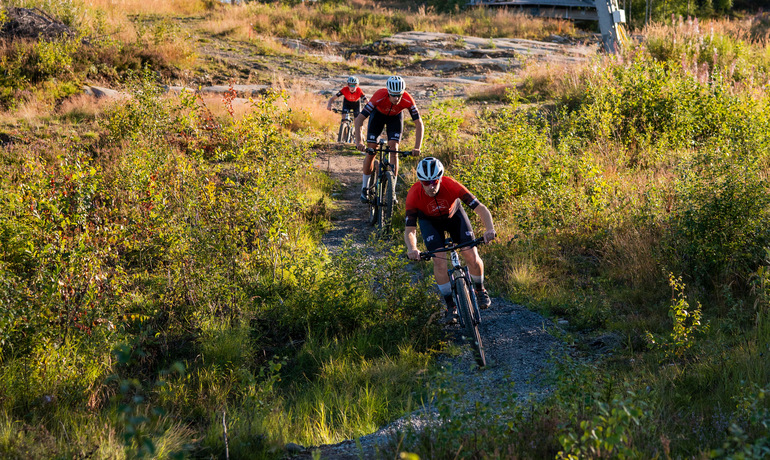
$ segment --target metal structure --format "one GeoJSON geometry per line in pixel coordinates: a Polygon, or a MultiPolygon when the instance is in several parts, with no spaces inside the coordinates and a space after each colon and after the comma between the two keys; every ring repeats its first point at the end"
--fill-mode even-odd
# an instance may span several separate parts
{"type": "Polygon", "coordinates": [[[539,16],[577,20],[583,20],[598,21],[604,46],[607,51],[613,53],[618,52],[623,45],[628,41],[628,35],[625,29],[625,12],[618,7],[617,0],[469,0],[468,5],[473,6],[511,7],[520,9],[525,12],[534,16],[539,16]]]}

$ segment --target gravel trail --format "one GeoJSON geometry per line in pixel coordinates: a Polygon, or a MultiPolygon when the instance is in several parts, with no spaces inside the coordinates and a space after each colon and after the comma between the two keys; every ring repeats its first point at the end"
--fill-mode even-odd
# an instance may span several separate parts
{"type": "MultiPolygon", "coordinates": [[[[437,359],[444,370],[443,375],[453,388],[464,388],[464,407],[455,407],[457,411],[470,410],[477,402],[488,403],[494,410],[494,405],[514,397],[519,405],[546,395],[551,389],[546,379],[553,357],[566,353],[566,346],[549,332],[555,327],[550,321],[535,313],[501,298],[493,298],[491,307],[482,311],[481,333],[487,355],[488,365],[484,370],[477,367],[470,347],[465,346],[460,356],[442,356],[437,359]]],[[[332,214],[333,228],[322,241],[333,254],[346,237],[352,238],[355,245],[365,245],[370,229],[362,219],[367,209],[358,201],[362,156],[336,154],[332,152],[320,154],[315,162],[317,167],[328,172],[340,185],[335,191],[335,199],[338,206],[332,214]]],[[[424,407],[400,418],[372,433],[359,438],[358,443],[351,439],[335,444],[307,447],[300,450],[298,445],[290,458],[301,459],[312,458],[313,452],[318,451],[322,459],[342,459],[377,458],[379,450],[397,434],[409,429],[420,430],[429,424],[439,423],[434,400],[424,407]]],[[[454,331],[457,343],[461,341],[459,326],[447,326],[454,331]]]]}

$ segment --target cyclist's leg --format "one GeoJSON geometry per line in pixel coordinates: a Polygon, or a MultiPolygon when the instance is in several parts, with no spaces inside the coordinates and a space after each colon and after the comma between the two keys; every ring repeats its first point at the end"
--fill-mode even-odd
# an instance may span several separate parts
{"type": "MultiPolygon", "coordinates": [[[[399,146],[403,130],[403,112],[396,115],[388,117],[387,122],[387,128],[388,144],[391,150],[397,151],[399,146]]],[[[394,176],[397,177],[399,161],[398,160],[398,155],[395,153],[391,153],[389,158],[394,170],[394,176]]]]}
{"type": "MultiPolygon", "coordinates": [[[[376,143],[377,137],[384,127],[384,121],[381,114],[375,110],[370,116],[367,128],[367,148],[375,149],[377,145],[376,143]]],[[[376,155],[373,153],[366,153],[365,156],[362,169],[362,189],[360,199],[363,203],[368,201],[367,193],[367,189],[369,185],[371,175],[373,174],[373,164],[376,155]]]]}
{"type": "MultiPolygon", "coordinates": [[[[387,118],[375,109],[370,116],[367,128],[367,148],[377,148],[377,138],[382,131],[385,125],[385,118],[387,118]]],[[[364,162],[363,173],[366,175],[372,173],[372,165],[375,155],[366,155],[364,162]]]]}
{"type": "MultiPolygon", "coordinates": [[[[453,312],[456,307],[451,290],[451,286],[447,269],[447,256],[440,254],[433,258],[433,265],[434,277],[439,291],[444,299],[449,313],[453,312]]],[[[422,236],[427,250],[430,251],[445,247],[445,232],[441,220],[418,219],[420,230],[422,236]]]]}
{"type": "MultiPolygon", "coordinates": [[[[474,233],[468,217],[463,207],[460,207],[454,216],[448,220],[448,226],[447,230],[455,243],[459,244],[468,242],[474,239],[474,233]]],[[[476,248],[466,248],[459,251],[468,267],[469,271],[472,275],[479,275],[483,273],[483,263],[479,257],[476,248]]]]}

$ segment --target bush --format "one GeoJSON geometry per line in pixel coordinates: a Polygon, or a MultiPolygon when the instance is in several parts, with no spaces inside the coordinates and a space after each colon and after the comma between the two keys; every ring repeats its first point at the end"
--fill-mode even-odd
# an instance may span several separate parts
{"type": "Polygon", "coordinates": [[[488,131],[479,136],[472,155],[455,165],[453,173],[459,181],[466,184],[481,202],[492,208],[511,202],[512,199],[529,193],[540,192],[542,187],[546,187],[551,178],[545,168],[547,163],[546,157],[550,149],[547,132],[542,125],[532,122],[526,113],[514,105],[488,117],[485,122],[497,125],[497,129],[488,131]]]}
{"type": "Polygon", "coordinates": [[[759,159],[731,154],[718,149],[698,153],[681,165],[676,185],[675,206],[668,220],[669,228],[666,238],[669,251],[669,262],[672,267],[678,267],[698,281],[717,283],[746,278],[759,264],[764,254],[764,249],[770,242],[770,197],[767,185],[761,174],[762,165],[759,159]]]}

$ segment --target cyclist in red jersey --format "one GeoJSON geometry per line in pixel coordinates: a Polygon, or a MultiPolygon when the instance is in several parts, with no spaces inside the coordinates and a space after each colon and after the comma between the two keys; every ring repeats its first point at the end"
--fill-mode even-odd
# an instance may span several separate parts
{"type": "MultiPolygon", "coordinates": [[[[388,147],[392,150],[398,150],[400,140],[403,129],[403,118],[402,111],[408,108],[415,126],[415,141],[413,151],[414,155],[419,155],[423,136],[424,125],[421,119],[413,98],[405,90],[405,82],[400,76],[390,76],[386,83],[386,87],[375,92],[360,114],[355,118],[354,125],[355,141],[358,149],[363,152],[367,148],[375,148],[377,144],[377,138],[387,126],[388,147]],[[363,144],[361,137],[361,128],[366,117],[370,117],[367,132],[367,145],[363,144]]],[[[363,169],[363,179],[361,197],[361,202],[367,202],[366,190],[373,168],[374,154],[368,154],[364,160],[363,169]]],[[[391,152],[389,160],[394,167],[394,178],[397,177],[398,167],[398,155],[391,152]]]]}
{"type": "Polygon", "coordinates": [[[332,110],[332,105],[340,96],[344,96],[342,110],[352,112],[354,117],[358,116],[360,112],[360,105],[362,101],[366,104],[367,98],[363,91],[359,86],[359,79],[353,75],[347,78],[347,85],[330,98],[327,104],[327,110],[332,110]]]}
{"type": "MultiPolygon", "coordinates": [[[[462,207],[461,201],[477,213],[486,228],[483,235],[485,244],[495,239],[496,235],[491,214],[487,207],[479,202],[467,188],[452,178],[444,176],[444,167],[437,158],[427,157],[418,162],[417,173],[419,181],[409,189],[406,200],[406,223],[404,235],[408,259],[420,260],[416,232],[418,222],[424,242],[428,251],[443,248],[445,244],[445,233],[449,232],[454,244],[461,244],[474,239],[474,233],[467,215],[462,207]]],[[[475,247],[459,250],[467,265],[474,285],[479,308],[488,308],[491,304],[491,300],[484,286],[484,265],[475,247]]],[[[434,263],[434,276],[439,290],[447,305],[447,319],[452,320],[457,309],[451,294],[451,286],[446,264],[434,263]]]]}

